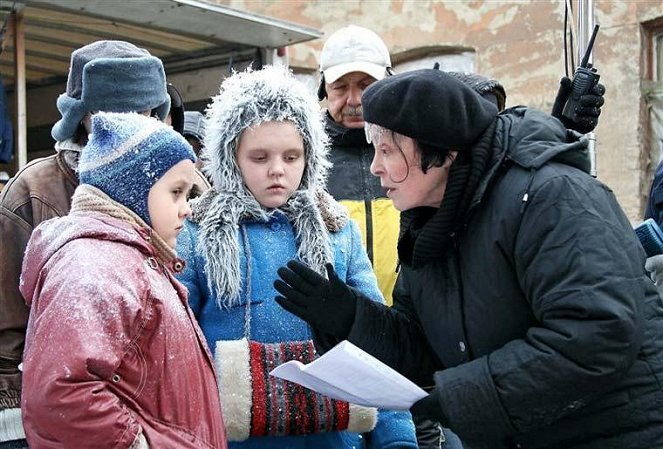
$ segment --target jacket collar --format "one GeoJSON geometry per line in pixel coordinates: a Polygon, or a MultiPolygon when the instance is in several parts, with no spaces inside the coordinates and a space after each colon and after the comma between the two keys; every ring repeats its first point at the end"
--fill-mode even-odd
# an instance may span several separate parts
{"type": "Polygon", "coordinates": [[[145,252],[167,268],[172,272],[181,272],[184,267],[184,261],[176,256],[175,250],[168,245],[161,237],[134,212],[113,200],[100,190],[87,184],[81,184],[77,188],[72,199],[71,213],[90,212],[98,212],[117,219],[132,226],[146,243],[145,252]]]}
{"type": "Polygon", "coordinates": [[[324,191],[318,189],[315,193],[308,190],[299,190],[279,209],[267,210],[261,207],[254,198],[234,192],[221,192],[214,187],[192,201],[192,215],[191,220],[199,225],[197,240],[197,247],[205,260],[205,271],[210,286],[215,289],[217,304],[222,308],[230,308],[240,302],[242,274],[240,264],[241,245],[240,240],[244,234],[243,227],[247,222],[257,222],[266,223],[276,216],[283,214],[294,228],[298,250],[297,255],[300,260],[321,274],[326,273],[324,265],[333,261],[333,254],[329,232],[338,232],[346,223],[348,219],[347,210],[324,191]]]}
{"type": "Polygon", "coordinates": [[[84,146],[76,143],[72,138],[61,141],[57,141],[55,144],[55,149],[57,152],[64,151],[72,151],[80,153],[83,150],[84,146]]]}

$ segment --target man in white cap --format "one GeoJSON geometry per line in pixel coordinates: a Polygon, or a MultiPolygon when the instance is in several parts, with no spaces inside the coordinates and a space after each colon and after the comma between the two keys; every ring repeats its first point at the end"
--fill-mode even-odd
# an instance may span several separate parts
{"type": "MultiPolygon", "coordinates": [[[[374,82],[393,74],[389,52],[384,42],[374,31],[358,26],[350,25],[334,32],[325,42],[320,58],[321,79],[318,93],[319,101],[326,98],[325,125],[331,140],[330,160],[333,164],[327,187],[334,198],[348,207],[352,216],[360,225],[364,242],[381,290],[388,304],[391,304],[391,297],[397,274],[397,260],[396,247],[399,230],[399,214],[381,187],[379,179],[371,174],[369,169],[374,153],[374,147],[366,141],[361,99],[364,89],[374,82]]],[[[451,73],[476,91],[493,102],[502,110],[506,96],[504,89],[498,82],[476,74],[464,73],[451,73]]]]}
{"type": "Polygon", "coordinates": [[[325,113],[327,131],[331,139],[331,150],[330,159],[333,164],[328,183],[329,193],[349,208],[352,217],[360,224],[367,251],[377,277],[380,288],[387,302],[391,304],[391,294],[396,278],[397,257],[394,249],[398,238],[399,215],[381,187],[379,179],[371,175],[369,168],[375,149],[366,141],[361,104],[361,95],[366,87],[391,73],[391,61],[388,49],[380,37],[371,30],[353,25],[336,30],[325,42],[320,58],[321,81],[318,95],[320,100],[327,99],[327,109],[325,113]]]}

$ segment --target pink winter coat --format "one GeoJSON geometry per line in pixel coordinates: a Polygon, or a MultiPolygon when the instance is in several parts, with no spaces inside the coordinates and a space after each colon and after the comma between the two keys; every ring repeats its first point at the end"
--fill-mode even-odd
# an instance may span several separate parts
{"type": "MultiPolygon", "coordinates": [[[[31,449],[50,448],[119,448],[141,447],[139,435],[141,431],[150,448],[226,448],[226,439],[213,363],[199,328],[187,304],[185,289],[170,273],[182,269],[182,263],[158,236],[153,236],[149,227],[136,224],[137,217],[117,218],[81,206],[81,188],[90,196],[110,201],[102,192],[88,186],[80,186],[74,195],[71,215],[42,223],[33,233],[25,254],[20,290],[31,308],[23,364],[22,412],[26,435],[31,449]]],[[[127,211],[116,203],[112,203],[122,214],[127,211]]]]}

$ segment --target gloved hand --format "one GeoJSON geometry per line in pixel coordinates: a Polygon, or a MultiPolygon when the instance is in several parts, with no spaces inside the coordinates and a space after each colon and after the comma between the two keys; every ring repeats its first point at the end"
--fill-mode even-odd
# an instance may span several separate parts
{"type": "Polygon", "coordinates": [[[645,268],[649,274],[651,278],[659,289],[659,291],[663,292],[663,254],[659,254],[648,258],[646,260],[645,268]]]}
{"type": "Polygon", "coordinates": [[[433,389],[428,395],[413,404],[410,409],[411,414],[421,419],[423,418],[427,418],[433,421],[441,423],[443,426],[447,424],[447,419],[443,412],[436,389],[433,389]]]}
{"type": "Polygon", "coordinates": [[[354,321],[357,298],[355,292],[342,281],[338,277],[330,263],[325,265],[329,279],[326,279],[300,262],[292,260],[287,263],[287,267],[281,267],[276,271],[282,280],[278,279],[274,282],[274,287],[282,296],[275,296],[276,302],[286,310],[301,318],[318,331],[329,334],[342,340],[347,338],[354,321]]]}
{"type": "Polygon", "coordinates": [[[564,107],[572,91],[572,80],[567,77],[562,77],[560,81],[560,86],[552,110],[551,115],[559,119],[568,129],[572,129],[583,134],[589,133],[594,130],[598,123],[598,118],[601,112],[601,107],[604,103],[605,86],[599,83],[592,89],[591,93],[581,96],[577,107],[573,114],[573,119],[571,120],[562,115],[564,107]]]}
{"type": "Polygon", "coordinates": [[[446,436],[441,425],[436,420],[432,420],[428,417],[420,417],[416,415],[412,415],[415,426],[417,442],[420,448],[445,448],[446,436]]]}

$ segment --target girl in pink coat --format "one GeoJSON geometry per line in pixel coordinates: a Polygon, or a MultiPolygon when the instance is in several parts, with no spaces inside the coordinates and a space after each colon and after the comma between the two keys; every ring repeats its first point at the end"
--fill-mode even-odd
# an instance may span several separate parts
{"type": "Polygon", "coordinates": [[[43,222],[32,234],[24,260],[20,289],[30,308],[23,367],[22,415],[29,448],[226,448],[226,440],[213,363],[199,328],[187,304],[186,291],[172,275],[184,268],[173,247],[184,220],[191,212],[186,200],[193,183],[195,156],[189,144],[172,129],[154,119],[138,114],[99,113],[92,117],[92,138],[82,153],[79,168],[81,185],[75,190],[70,215],[43,222]]]}

